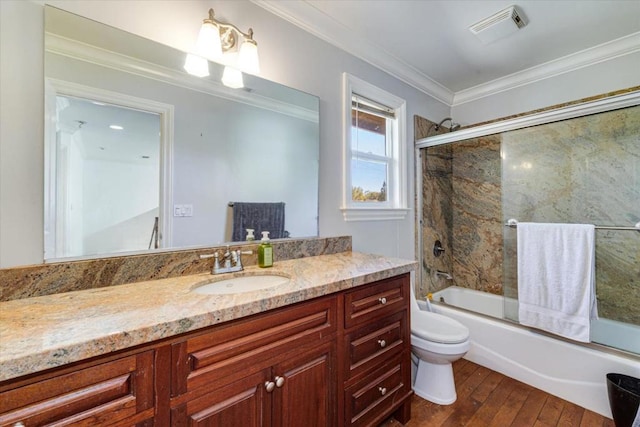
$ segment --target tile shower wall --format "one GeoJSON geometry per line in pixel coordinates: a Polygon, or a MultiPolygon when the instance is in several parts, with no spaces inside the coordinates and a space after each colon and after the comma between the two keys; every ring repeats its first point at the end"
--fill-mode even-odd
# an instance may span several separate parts
{"type": "MultiPolygon", "coordinates": [[[[503,170],[502,185],[503,219],[515,218],[520,221],[539,222],[584,223],[619,226],[632,226],[640,220],[640,106],[508,132],[502,135],[503,170]]],[[[598,308],[601,317],[640,325],[640,232],[596,230],[596,277],[598,308]]],[[[517,296],[516,278],[515,229],[505,229],[505,296],[517,296]]]]}
{"type": "Polygon", "coordinates": [[[421,295],[439,290],[457,283],[457,277],[452,270],[454,255],[453,247],[452,200],[453,189],[451,153],[451,145],[433,147],[428,150],[422,150],[422,159],[423,181],[422,192],[423,212],[422,241],[424,246],[421,295]],[[440,242],[445,252],[436,257],[433,250],[436,241],[440,242]],[[438,270],[451,274],[455,279],[449,280],[435,274],[438,270]]]}
{"type": "MultiPolygon", "coordinates": [[[[423,241],[423,280],[420,287],[421,293],[434,292],[451,284],[517,298],[515,230],[503,226],[505,219],[515,218],[521,221],[587,223],[631,226],[640,220],[640,106],[524,129],[421,150],[423,174],[423,226],[421,230],[423,241]],[[434,259],[432,252],[434,238],[440,238],[449,254],[441,259],[434,259]],[[453,282],[433,278],[433,269],[443,269],[453,273],[453,282]]],[[[640,325],[640,235],[632,231],[601,231],[596,232],[596,277],[599,312],[601,317],[640,325]]]]}
{"type": "MultiPolygon", "coordinates": [[[[422,233],[423,250],[422,281],[419,285],[419,294],[423,295],[454,285],[502,295],[502,235],[500,179],[500,139],[498,134],[463,142],[443,145],[420,150],[423,175],[422,198],[423,224],[418,232],[422,233]],[[433,248],[435,240],[440,240],[445,251],[440,257],[434,257],[433,248]],[[438,270],[451,273],[454,279],[448,280],[434,274],[438,270]]],[[[426,137],[430,121],[416,117],[416,140],[426,137]]]]}
{"type": "MultiPolygon", "coordinates": [[[[421,233],[423,248],[416,248],[416,253],[422,252],[421,280],[417,285],[417,296],[422,299],[429,292],[434,292],[454,284],[456,279],[450,280],[434,275],[437,270],[451,273],[453,261],[451,246],[452,239],[451,230],[452,211],[451,148],[450,144],[420,151],[420,158],[423,173],[422,200],[422,209],[423,215],[421,227],[417,227],[417,233],[421,233]],[[438,239],[446,250],[441,256],[435,257],[433,251],[434,244],[438,239]]],[[[436,123],[418,116],[414,116],[415,139],[418,140],[434,134],[433,127],[436,123]]],[[[416,238],[416,244],[420,241],[416,238]]]]}
{"type": "Polygon", "coordinates": [[[502,250],[501,189],[500,139],[497,134],[468,141],[452,144],[452,230],[453,274],[458,284],[477,290],[501,295],[503,290],[502,266],[503,256],[502,250]]]}

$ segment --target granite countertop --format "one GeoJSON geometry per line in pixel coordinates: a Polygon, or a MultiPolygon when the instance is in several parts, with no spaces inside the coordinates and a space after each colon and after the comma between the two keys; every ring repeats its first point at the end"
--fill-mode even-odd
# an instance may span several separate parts
{"type": "Polygon", "coordinates": [[[317,256],[276,262],[272,268],[262,270],[256,266],[247,267],[241,274],[280,274],[291,278],[288,284],[265,290],[227,295],[203,295],[191,292],[193,288],[207,282],[232,277],[234,273],[213,276],[207,273],[15,300],[0,303],[0,382],[85,359],[143,344],[257,313],[347,289],[414,270],[417,262],[354,252],[343,252],[337,254],[317,256]]]}

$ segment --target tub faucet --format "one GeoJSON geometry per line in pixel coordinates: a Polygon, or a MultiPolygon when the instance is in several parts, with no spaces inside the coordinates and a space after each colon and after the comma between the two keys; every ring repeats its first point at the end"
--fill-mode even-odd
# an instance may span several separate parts
{"type": "Polygon", "coordinates": [[[435,275],[436,277],[440,276],[445,278],[447,280],[452,280],[453,278],[451,274],[449,273],[438,270],[436,270],[435,275]]]}

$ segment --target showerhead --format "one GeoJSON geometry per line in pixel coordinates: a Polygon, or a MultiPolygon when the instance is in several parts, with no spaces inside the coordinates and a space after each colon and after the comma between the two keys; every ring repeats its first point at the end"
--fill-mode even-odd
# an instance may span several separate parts
{"type": "Polygon", "coordinates": [[[447,117],[437,124],[432,124],[429,128],[427,132],[428,137],[432,129],[437,133],[445,122],[448,121],[450,122],[449,132],[452,132],[457,130],[460,129],[460,124],[453,121],[451,117],[447,117]]]}
{"type": "Polygon", "coordinates": [[[452,118],[448,117],[439,122],[435,127],[436,132],[439,131],[441,126],[447,121],[451,122],[450,123],[449,131],[452,132],[457,130],[460,128],[460,124],[453,121],[452,118]]]}

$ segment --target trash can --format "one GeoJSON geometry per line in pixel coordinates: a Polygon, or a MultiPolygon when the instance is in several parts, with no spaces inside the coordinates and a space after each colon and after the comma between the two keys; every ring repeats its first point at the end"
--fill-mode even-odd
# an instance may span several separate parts
{"type": "Polygon", "coordinates": [[[612,412],[614,422],[617,427],[632,427],[633,422],[640,406],[640,379],[622,374],[610,373],[606,375],[609,401],[612,412]]]}

